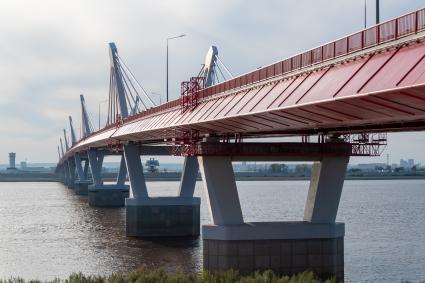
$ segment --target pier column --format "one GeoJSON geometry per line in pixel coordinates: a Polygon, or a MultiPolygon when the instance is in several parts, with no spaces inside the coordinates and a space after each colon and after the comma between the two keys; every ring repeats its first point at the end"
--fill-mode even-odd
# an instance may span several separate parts
{"type": "Polygon", "coordinates": [[[63,182],[65,186],[68,186],[69,180],[69,173],[68,162],[65,160],[63,164],[63,174],[64,178],[63,182]]]}
{"type": "Polygon", "coordinates": [[[124,156],[121,157],[120,165],[117,177],[116,182],[118,186],[123,186],[125,183],[127,176],[127,169],[124,156]]]}
{"type": "Polygon", "coordinates": [[[179,196],[184,197],[193,197],[197,179],[199,170],[199,166],[197,158],[193,156],[189,156],[191,157],[185,157],[183,167],[180,185],[179,190],[179,196]]]}
{"type": "Polygon", "coordinates": [[[101,171],[104,157],[102,153],[101,153],[96,150],[89,150],[87,154],[88,154],[88,157],[92,175],[93,183],[95,187],[100,187],[103,185],[103,181],[101,175],[101,171]]]}
{"type": "Polygon", "coordinates": [[[148,193],[145,181],[139,150],[137,145],[131,143],[124,146],[124,155],[127,169],[131,188],[134,199],[139,199],[148,198],[148,193]]]}
{"type": "Polygon", "coordinates": [[[196,159],[185,163],[190,167],[187,171],[186,178],[183,177],[187,186],[181,185],[180,193],[178,197],[149,197],[144,176],[142,163],[140,157],[140,151],[138,146],[130,143],[124,147],[124,151],[133,197],[126,199],[126,231],[128,236],[141,237],[165,237],[188,236],[198,236],[200,232],[200,213],[199,208],[201,199],[192,197],[196,179],[193,172],[196,166],[196,176],[197,174],[197,164],[196,159]],[[194,175],[195,179],[191,179],[194,175]]]}
{"type": "Polygon", "coordinates": [[[304,217],[304,221],[312,223],[334,223],[336,218],[342,190],[349,158],[348,156],[342,157],[324,157],[322,161],[316,161],[313,165],[311,179],[307,198],[305,206],[304,217]]]}
{"type": "Polygon", "coordinates": [[[83,174],[84,172],[85,179],[89,179],[88,177],[90,166],[89,160],[87,155],[87,158],[85,160],[84,169],[83,174]]]}
{"type": "MultiPolygon", "coordinates": [[[[292,143],[286,147],[273,144],[258,144],[258,148],[253,145],[224,145],[212,156],[202,156],[198,157],[200,169],[211,215],[211,224],[202,226],[203,246],[203,263],[204,269],[213,272],[222,271],[230,269],[238,270],[241,274],[251,274],[257,271],[272,270],[276,273],[288,275],[309,270],[314,271],[319,277],[324,278],[336,277],[337,281],[344,280],[344,241],[345,227],[343,223],[335,223],[336,216],[342,190],[345,172],[349,160],[350,146],[340,144],[333,147],[328,144],[298,144],[292,143]],[[314,161],[313,170],[303,221],[275,222],[244,222],[231,162],[242,161],[314,161]],[[216,156],[222,152],[232,152],[232,155],[216,156]],[[261,151],[268,154],[260,157],[261,151]],[[294,156],[294,152],[299,152],[299,156],[294,156]]],[[[262,193],[260,187],[258,194],[262,193]]]]}
{"type": "Polygon", "coordinates": [[[87,172],[85,169],[88,168],[88,164],[87,160],[85,166],[83,169],[82,159],[80,153],[76,153],[74,157],[77,171],[77,178],[75,181],[75,186],[74,190],[77,195],[84,195],[84,196],[88,195],[88,186],[92,184],[92,181],[88,179],[87,172]]]}
{"type": "Polygon", "coordinates": [[[242,212],[236,185],[234,174],[230,157],[201,157],[198,157],[203,183],[203,185],[207,192],[207,198],[213,224],[218,225],[222,225],[243,224],[243,219],[242,212]]]}
{"type": "Polygon", "coordinates": [[[93,150],[88,150],[88,156],[89,160],[93,178],[93,185],[88,185],[88,198],[90,206],[101,207],[120,207],[124,206],[125,202],[125,198],[129,197],[129,186],[125,184],[125,179],[120,172],[122,172],[121,165],[122,167],[123,162],[121,162],[119,171],[118,176],[119,183],[108,184],[104,184],[101,174],[102,166],[105,153],[99,151],[93,150]]]}
{"type": "Polygon", "coordinates": [[[69,176],[68,183],[68,188],[69,188],[73,189],[75,184],[76,177],[76,173],[75,162],[73,158],[69,158],[71,159],[68,159],[68,165],[69,173],[68,178],[69,176]]]}

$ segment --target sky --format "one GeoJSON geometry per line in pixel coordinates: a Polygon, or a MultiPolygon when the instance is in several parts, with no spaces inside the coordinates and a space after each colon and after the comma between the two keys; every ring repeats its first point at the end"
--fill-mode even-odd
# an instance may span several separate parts
{"type": "MultiPolygon", "coordinates": [[[[84,93],[94,126],[98,125],[99,106],[101,111],[101,122],[104,123],[107,104],[101,101],[108,99],[109,71],[108,42],[115,41],[121,56],[148,92],[161,93],[163,102],[165,98],[165,70],[166,38],[184,33],[186,37],[169,41],[169,72],[170,98],[178,98],[180,83],[199,72],[209,45],[217,45],[221,59],[234,75],[241,74],[362,29],[364,25],[364,0],[276,0],[260,1],[226,0],[204,1],[198,0],[124,1],[94,0],[16,0],[12,1],[0,0],[0,163],[7,163],[8,152],[17,152],[17,162],[26,159],[30,162],[57,162],[57,146],[64,127],[68,128],[68,115],[72,115],[78,131],[80,124],[79,94],[84,93]]],[[[386,162],[386,153],[390,158],[390,163],[398,163],[400,158],[414,158],[419,162],[425,163],[425,132],[389,134],[389,146],[381,157],[369,158],[353,158],[352,162],[386,162]]],[[[381,21],[424,7],[424,2],[419,0],[381,0],[381,21]]],[[[374,23],[374,0],[368,0],[368,26],[374,23]]]]}

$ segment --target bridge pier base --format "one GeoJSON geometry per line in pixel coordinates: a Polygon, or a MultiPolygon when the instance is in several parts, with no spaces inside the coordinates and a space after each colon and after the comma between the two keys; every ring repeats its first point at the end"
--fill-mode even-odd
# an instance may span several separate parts
{"type": "Polygon", "coordinates": [[[199,236],[200,232],[200,198],[188,197],[189,198],[171,197],[160,197],[154,198],[139,199],[131,198],[126,199],[126,232],[127,236],[138,237],[165,237],[188,236],[199,236]]]}
{"type": "Polygon", "coordinates": [[[105,184],[100,187],[97,187],[93,185],[88,186],[88,195],[89,205],[93,207],[123,207],[125,204],[125,199],[129,197],[129,186],[127,185],[109,184],[105,184]]]}
{"type": "MultiPolygon", "coordinates": [[[[140,157],[140,150],[138,146],[130,143],[124,146],[124,153],[128,171],[133,197],[126,199],[126,232],[127,236],[140,237],[156,237],[199,236],[200,232],[200,198],[193,197],[193,193],[198,172],[198,164],[196,158],[186,159],[184,167],[179,196],[173,197],[149,197],[143,172],[143,168],[140,157]]],[[[144,147],[145,154],[150,153],[160,149],[154,147],[148,148],[144,147]]]]}
{"type": "Polygon", "coordinates": [[[90,180],[76,180],[74,184],[74,190],[77,195],[86,196],[88,195],[88,186],[92,184],[92,181],[90,180]]]}
{"type": "Polygon", "coordinates": [[[88,157],[92,173],[93,181],[93,185],[88,185],[88,201],[90,206],[97,207],[123,207],[125,204],[125,199],[129,197],[129,186],[125,185],[126,173],[126,168],[124,158],[122,157],[117,179],[116,184],[104,184],[101,175],[101,170],[103,162],[104,156],[102,152],[94,150],[88,150],[88,157]]]}
{"type": "Polygon", "coordinates": [[[290,147],[263,144],[256,147],[252,145],[223,145],[222,151],[231,153],[224,156],[217,155],[198,157],[199,166],[211,213],[212,225],[202,225],[203,244],[203,263],[204,269],[213,272],[233,269],[245,274],[271,269],[279,274],[289,275],[307,270],[311,270],[324,279],[335,277],[339,281],[344,279],[344,224],[335,222],[346,170],[349,159],[350,146],[343,144],[330,145],[317,144],[308,146],[301,143],[289,145],[290,147]],[[314,161],[313,170],[305,208],[303,221],[289,222],[244,222],[232,165],[232,161],[314,161]],[[261,157],[260,152],[265,152],[268,154],[261,157]],[[300,152],[298,157],[293,153],[300,152]],[[253,151],[255,155],[249,156],[253,151]],[[288,150],[290,154],[285,155],[288,150]]]}
{"type": "Polygon", "coordinates": [[[78,178],[75,180],[74,185],[74,190],[77,195],[86,196],[88,195],[88,186],[92,184],[93,183],[90,179],[89,181],[88,175],[89,163],[87,157],[84,158],[84,161],[82,158],[78,152],[74,157],[76,168],[78,178]],[[83,161],[85,162],[84,167],[83,169],[82,163],[83,161]]]}
{"type": "Polygon", "coordinates": [[[344,278],[344,223],[326,224],[315,224],[299,221],[301,222],[275,222],[269,223],[261,222],[257,223],[253,222],[236,225],[206,225],[202,226],[203,242],[203,268],[212,272],[224,271],[232,268],[243,274],[251,274],[256,271],[270,269],[280,275],[294,274],[308,270],[312,270],[321,278],[337,277],[338,281],[344,278]]]}

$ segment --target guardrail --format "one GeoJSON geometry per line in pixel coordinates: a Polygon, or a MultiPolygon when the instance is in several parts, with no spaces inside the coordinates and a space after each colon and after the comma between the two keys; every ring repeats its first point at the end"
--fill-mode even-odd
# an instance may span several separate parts
{"type": "Polygon", "coordinates": [[[254,83],[316,64],[320,63],[342,56],[381,44],[386,42],[393,41],[406,36],[414,34],[425,29],[425,8],[379,24],[337,40],[312,49],[294,56],[243,75],[213,86],[200,91],[199,97],[205,97],[226,91],[235,88],[254,83]]]}

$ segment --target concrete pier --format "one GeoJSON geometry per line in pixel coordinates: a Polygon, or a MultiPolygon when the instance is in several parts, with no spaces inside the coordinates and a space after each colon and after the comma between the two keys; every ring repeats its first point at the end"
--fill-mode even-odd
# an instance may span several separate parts
{"type": "MultiPolygon", "coordinates": [[[[81,156],[80,153],[76,153],[74,157],[75,166],[77,175],[76,173],[77,178],[74,183],[74,190],[77,195],[81,195],[85,196],[88,195],[88,186],[92,184],[93,183],[88,174],[89,170],[89,162],[87,156],[81,156]],[[82,164],[82,163],[84,162],[84,168],[82,164]]],[[[71,131],[73,134],[73,128],[71,123],[71,131]]],[[[70,121],[72,121],[71,119],[70,117],[70,121]]]]}
{"type": "Polygon", "coordinates": [[[115,184],[104,184],[102,178],[101,173],[104,157],[106,153],[101,151],[89,150],[88,153],[88,157],[91,169],[93,181],[93,185],[88,186],[88,197],[89,205],[95,207],[121,207],[125,205],[125,199],[129,197],[129,192],[130,186],[126,185],[125,186],[125,182],[127,171],[125,164],[124,157],[121,158],[121,162],[118,175],[117,180],[115,184]]]}
{"type": "Polygon", "coordinates": [[[206,225],[202,227],[203,241],[203,266],[205,270],[216,272],[231,269],[237,270],[242,274],[251,274],[256,271],[270,269],[281,275],[294,274],[308,270],[314,271],[319,277],[324,278],[336,277],[338,281],[344,278],[344,223],[326,224],[312,224],[305,222],[277,222],[263,223],[246,223],[239,225],[230,225],[224,226],[206,225]]]}
{"type": "Polygon", "coordinates": [[[76,180],[74,184],[74,190],[77,195],[86,196],[88,195],[88,186],[92,184],[92,181],[90,180],[76,180]]]}
{"type": "Polygon", "coordinates": [[[245,274],[271,269],[277,273],[288,275],[312,269],[323,280],[334,276],[338,281],[344,279],[344,224],[335,222],[344,180],[345,171],[349,160],[350,145],[339,142],[332,144],[305,144],[301,143],[283,144],[221,144],[220,152],[215,152],[210,156],[198,156],[198,162],[210,209],[212,224],[202,226],[204,256],[203,261],[204,269],[213,272],[233,269],[245,274]],[[244,222],[232,165],[232,161],[314,161],[313,170],[308,195],[305,206],[303,221],[293,222],[244,222]]]}
{"type": "Polygon", "coordinates": [[[192,197],[183,198],[177,197],[159,197],[157,198],[138,199],[130,198],[126,199],[125,205],[126,207],[126,232],[127,236],[140,237],[165,237],[188,236],[199,236],[200,232],[200,199],[192,197]]]}
{"type": "Polygon", "coordinates": [[[153,198],[149,197],[140,156],[141,154],[158,155],[169,154],[169,147],[157,146],[147,146],[141,147],[131,143],[124,146],[124,154],[133,196],[133,198],[126,199],[126,230],[127,236],[140,237],[164,237],[199,236],[200,232],[200,199],[192,197],[198,172],[198,164],[196,158],[186,159],[184,167],[182,180],[179,192],[179,196],[173,197],[157,197],[153,198]]]}
{"type": "Polygon", "coordinates": [[[88,186],[88,195],[89,205],[95,207],[123,207],[125,204],[125,199],[129,197],[129,186],[127,185],[107,184],[103,184],[100,188],[93,185],[88,186]]]}
{"type": "Polygon", "coordinates": [[[68,188],[73,189],[74,187],[75,181],[76,179],[75,164],[74,160],[71,157],[67,162],[68,176],[68,180],[67,184],[68,188]]]}

